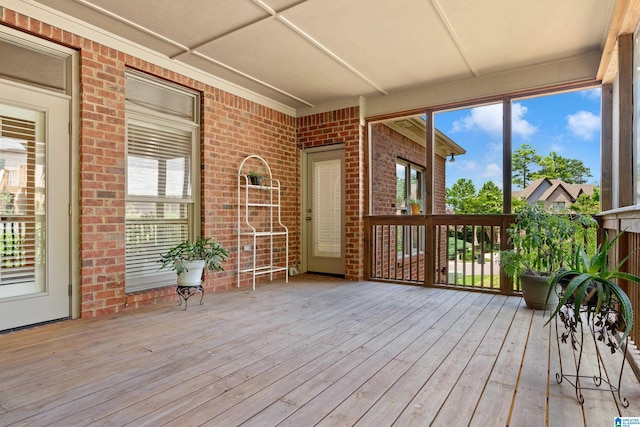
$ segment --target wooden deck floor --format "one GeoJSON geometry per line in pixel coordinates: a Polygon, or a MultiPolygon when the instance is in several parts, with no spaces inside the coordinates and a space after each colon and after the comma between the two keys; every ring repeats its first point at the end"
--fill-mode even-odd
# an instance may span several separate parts
{"type": "Polygon", "coordinates": [[[520,298],[457,291],[303,276],[290,282],[260,285],[255,291],[241,289],[206,295],[202,307],[193,298],[186,312],[172,303],[98,319],[68,321],[0,335],[0,425],[191,426],[351,425],[366,426],[408,425],[479,426],[613,426],[614,416],[640,416],[640,385],[627,365],[622,392],[630,401],[630,408],[618,408],[611,392],[587,391],[584,406],[577,403],[572,386],[555,382],[558,360],[555,340],[541,313],[525,308],[520,298]]]}

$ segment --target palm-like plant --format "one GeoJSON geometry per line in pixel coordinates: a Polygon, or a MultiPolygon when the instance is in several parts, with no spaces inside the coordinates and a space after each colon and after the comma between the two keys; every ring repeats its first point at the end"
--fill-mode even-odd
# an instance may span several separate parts
{"type": "MultiPolygon", "coordinates": [[[[619,270],[632,254],[628,255],[613,268],[609,268],[608,257],[609,253],[618,239],[623,235],[621,233],[612,239],[605,238],[605,242],[597,248],[594,255],[589,257],[584,249],[580,246],[575,252],[572,269],[561,270],[552,279],[547,296],[547,302],[553,290],[559,284],[564,287],[563,293],[557,306],[552,313],[548,322],[556,315],[567,316],[561,311],[567,303],[574,303],[573,322],[579,322],[581,309],[585,305],[593,309],[586,310],[588,320],[592,316],[599,316],[606,327],[617,329],[617,322],[610,322],[608,314],[615,308],[623,320],[625,328],[620,342],[624,341],[629,334],[633,324],[633,309],[629,297],[613,280],[622,279],[631,282],[640,283],[640,277],[619,270]]],[[[611,343],[612,351],[614,351],[613,343],[611,343]]]]}

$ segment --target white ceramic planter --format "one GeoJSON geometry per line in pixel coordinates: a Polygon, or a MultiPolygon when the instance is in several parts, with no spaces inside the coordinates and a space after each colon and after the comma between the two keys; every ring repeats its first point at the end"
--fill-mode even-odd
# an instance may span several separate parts
{"type": "Polygon", "coordinates": [[[188,271],[183,272],[182,274],[178,275],[178,286],[197,286],[201,284],[202,280],[202,276],[205,265],[205,260],[200,260],[196,261],[188,261],[183,263],[188,271]]]}

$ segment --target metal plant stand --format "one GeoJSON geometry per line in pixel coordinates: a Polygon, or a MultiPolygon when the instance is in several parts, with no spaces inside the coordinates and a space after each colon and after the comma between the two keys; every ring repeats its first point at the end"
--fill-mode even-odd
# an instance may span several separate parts
{"type": "Polygon", "coordinates": [[[178,306],[182,305],[183,299],[185,304],[184,309],[185,311],[187,308],[187,302],[190,297],[195,294],[200,293],[201,297],[200,300],[200,305],[204,304],[203,303],[204,291],[202,284],[201,283],[197,285],[187,285],[183,286],[179,285],[177,286],[176,291],[179,297],[178,306]]]}
{"type": "Polygon", "coordinates": [[[556,375],[557,384],[565,380],[574,387],[576,398],[580,404],[584,404],[583,390],[610,391],[619,404],[626,408],[630,405],[628,399],[621,396],[620,390],[627,348],[628,336],[623,344],[618,341],[616,323],[618,319],[618,313],[613,310],[609,310],[602,314],[596,314],[593,306],[582,306],[580,310],[580,320],[576,322],[574,314],[574,305],[572,302],[564,305],[555,320],[560,370],[556,375]],[[589,340],[590,335],[596,351],[597,365],[597,374],[591,375],[581,375],[585,339],[589,340]],[[605,352],[622,358],[616,384],[608,379],[614,375],[607,375],[602,354],[601,347],[607,348],[605,352]],[[572,349],[572,354],[576,372],[571,374],[566,373],[562,358],[561,345],[570,345],[572,349]],[[561,332],[557,323],[564,323],[565,331],[561,332]]]}

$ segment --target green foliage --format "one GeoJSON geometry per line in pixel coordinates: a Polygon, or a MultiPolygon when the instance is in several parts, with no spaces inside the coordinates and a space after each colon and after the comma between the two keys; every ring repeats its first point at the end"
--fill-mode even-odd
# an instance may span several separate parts
{"type": "Polygon", "coordinates": [[[513,185],[521,189],[526,188],[533,180],[541,178],[555,179],[559,179],[571,184],[582,184],[586,183],[588,178],[592,176],[589,168],[587,168],[581,160],[564,158],[556,152],[552,152],[548,155],[544,157],[537,154],[532,146],[528,144],[522,144],[519,149],[514,150],[512,164],[512,181],[513,185]]]}
{"type": "Polygon", "coordinates": [[[184,264],[185,261],[191,261],[204,260],[206,269],[214,271],[223,271],[222,262],[226,260],[228,256],[228,252],[224,249],[220,243],[210,238],[203,238],[199,237],[195,242],[185,241],[171,248],[160,256],[161,269],[169,267],[179,275],[186,271],[188,271],[184,264]]]}
{"type": "Polygon", "coordinates": [[[519,148],[514,151],[512,159],[512,184],[522,189],[526,188],[531,182],[533,173],[542,157],[537,154],[532,146],[527,144],[522,144],[519,148]]]}
{"type": "Polygon", "coordinates": [[[547,156],[543,158],[539,161],[540,169],[531,176],[534,179],[541,178],[558,179],[571,184],[583,184],[587,182],[587,178],[592,176],[590,169],[585,166],[582,161],[574,159],[570,159],[562,157],[556,152],[552,152],[547,156]]]}
{"type": "Polygon", "coordinates": [[[506,274],[513,279],[524,273],[541,276],[556,272],[562,267],[570,264],[575,246],[582,243],[591,230],[598,226],[596,222],[591,216],[575,215],[570,216],[565,213],[550,212],[540,203],[535,204],[526,204],[517,215],[515,223],[506,230],[513,245],[513,249],[501,252],[501,263],[506,274]]]}
{"type": "Polygon", "coordinates": [[[586,214],[597,214],[600,210],[600,192],[599,187],[594,187],[594,192],[592,195],[582,194],[577,198],[575,203],[571,204],[569,207],[572,211],[581,213],[586,214]]]}
{"type": "Polygon", "coordinates": [[[623,317],[625,329],[620,343],[627,337],[631,330],[633,323],[633,308],[627,294],[612,280],[623,279],[631,282],[640,283],[640,277],[621,271],[621,267],[633,253],[628,255],[615,266],[611,268],[608,263],[609,253],[617,240],[624,234],[620,233],[610,241],[607,236],[604,243],[597,248],[590,257],[581,245],[577,248],[570,268],[559,272],[552,278],[550,289],[547,294],[548,299],[554,286],[568,281],[558,305],[552,313],[548,322],[559,313],[563,306],[572,300],[574,304],[574,319],[580,319],[580,310],[583,305],[595,306],[594,310],[587,310],[587,316],[592,316],[604,313],[605,317],[609,311],[617,307],[618,312],[623,317]]]}
{"type": "Polygon", "coordinates": [[[478,211],[473,213],[496,214],[500,214],[503,210],[503,194],[501,189],[496,184],[491,181],[487,181],[479,191],[474,208],[478,211]]]}

